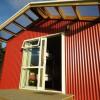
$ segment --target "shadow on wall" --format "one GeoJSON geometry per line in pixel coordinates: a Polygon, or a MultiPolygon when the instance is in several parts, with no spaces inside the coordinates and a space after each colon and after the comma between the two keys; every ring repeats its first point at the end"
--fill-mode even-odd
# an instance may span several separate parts
{"type": "Polygon", "coordinates": [[[81,22],[77,20],[70,21],[69,19],[69,21],[63,20],[42,20],[38,22],[32,24],[34,24],[34,28],[33,25],[30,25],[28,28],[28,30],[33,31],[45,33],[49,33],[49,34],[53,33],[62,32],[66,32],[67,34],[65,35],[71,36],[69,35],[74,35],[86,29],[88,29],[88,28],[93,26],[97,24],[98,23],[100,22],[96,20],[99,20],[97,19],[93,21],[88,22],[84,21],[83,20],[83,24],[81,20],[81,22]]]}

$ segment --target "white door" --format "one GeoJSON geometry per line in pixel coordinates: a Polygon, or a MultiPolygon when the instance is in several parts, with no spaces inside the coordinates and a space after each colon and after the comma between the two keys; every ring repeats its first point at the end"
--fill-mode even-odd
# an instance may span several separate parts
{"type": "Polygon", "coordinates": [[[21,74],[21,78],[20,87],[23,88],[28,88],[41,90],[45,89],[45,78],[46,62],[46,56],[47,42],[47,38],[38,38],[38,39],[26,41],[23,44],[23,54],[22,65],[21,74]]]}

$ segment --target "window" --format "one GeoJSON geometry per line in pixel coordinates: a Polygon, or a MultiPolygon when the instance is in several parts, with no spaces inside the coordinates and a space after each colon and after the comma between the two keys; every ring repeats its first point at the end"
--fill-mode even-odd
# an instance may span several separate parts
{"type": "Polygon", "coordinates": [[[21,83],[21,87],[23,88],[27,88],[31,87],[35,89],[39,89],[44,88],[45,84],[44,86],[45,81],[44,83],[45,80],[43,78],[45,74],[44,71],[45,73],[45,64],[46,64],[44,60],[46,57],[46,38],[44,38],[40,40],[40,38],[37,39],[25,41],[24,42],[22,46],[23,50],[23,54],[22,67],[21,83]]]}
{"type": "Polygon", "coordinates": [[[22,48],[29,48],[30,47],[31,48],[35,46],[39,46],[40,44],[40,38],[36,39],[33,40],[35,41],[31,40],[25,41],[22,46],[22,48]]]}

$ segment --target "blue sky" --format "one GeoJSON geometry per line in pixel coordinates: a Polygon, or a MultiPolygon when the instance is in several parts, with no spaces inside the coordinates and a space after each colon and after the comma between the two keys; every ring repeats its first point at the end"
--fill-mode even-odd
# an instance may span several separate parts
{"type": "Polygon", "coordinates": [[[43,0],[0,0],[0,24],[1,24],[14,14],[20,9],[24,6],[29,2],[36,1],[45,1],[43,0]]]}
{"type": "MultiPolygon", "coordinates": [[[[0,24],[1,24],[9,18],[14,14],[20,9],[28,3],[30,2],[39,1],[45,1],[43,0],[0,0],[0,24]]],[[[5,47],[6,45],[7,44],[3,42],[2,45],[2,47],[5,47]]]]}

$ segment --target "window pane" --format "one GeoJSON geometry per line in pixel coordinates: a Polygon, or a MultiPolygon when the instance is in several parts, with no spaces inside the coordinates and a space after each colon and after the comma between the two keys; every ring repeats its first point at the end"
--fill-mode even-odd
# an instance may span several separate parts
{"type": "Polygon", "coordinates": [[[59,14],[55,8],[53,7],[45,7],[51,15],[55,16],[59,16],[59,14]]]}
{"type": "Polygon", "coordinates": [[[99,13],[98,6],[78,6],[77,9],[79,9],[81,16],[99,16],[99,13]]]}
{"type": "Polygon", "coordinates": [[[34,14],[31,10],[29,10],[25,13],[33,19],[33,20],[37,20],[39,17],[34,14]]]}
{"type": "Polygon", "coordinates": [[[31,59],[31,64],[29,65],[34,66],[38,66],[39,64],[39,48],[32,48],[31,59]]]}
{"type": "Polygon", "coordinates": [[[38,69],[29,69],[29,73],[26,74],[30,74],[27,76],[29,76],[28,81],[28,86],[37,86],[37,79],[38,73],[38,69]]]}
{"type": "Polygon", "coordinates": [[[3,31],[0,31],[0,37],[5,38],[3,39],[8,39],[12,37],[13,35],[10,34],[3,31]]]}
{"type": "Polygon", "coordinates": [[[23,49],[23,57],[22,66],[26,67],[27,66],[28,66],[29,54],[28,55],[29,51],[27,49],[23,49]]]}
{"type": "Polygon", "coordinates": [[[23,87],[30,86],[37,87],[37,80],[38,82],[37,78],[38,74],[38,69],[34,68],[36,69],[24,69],[23,68],[22,73],[21,86],[23,87]]]}
{"type": "Polygon", "coordinates": [[[72,7],[68,6],[69,7],[58,7],[62,10],[63,10],[65,16],[76,16],[76,15],[72,7]]]}
{"type": "Polygon", "coordinates": [[[28,19],[28,18],[23,15],[20,16],[20,17],[16,19],[16,23],[17,22],[20,24],[25,27],[31,24],[32,22],[32,21],[28,19]]]}
{"type": "Polygon", "coordinates": [[[34,46],[38,46],[39,44],[39,39],[35,39],[37,40],[29,41],[25,42],[23,45],[23,47],[27,47],[34,46]]]}
{"type": "Polygon", "coordinates": [[[17,32],[21,31],[21,28],[20,28],[14,24],[12,23],[10,24],[5,28],[15,33],[19,33],[17,32]]]}

